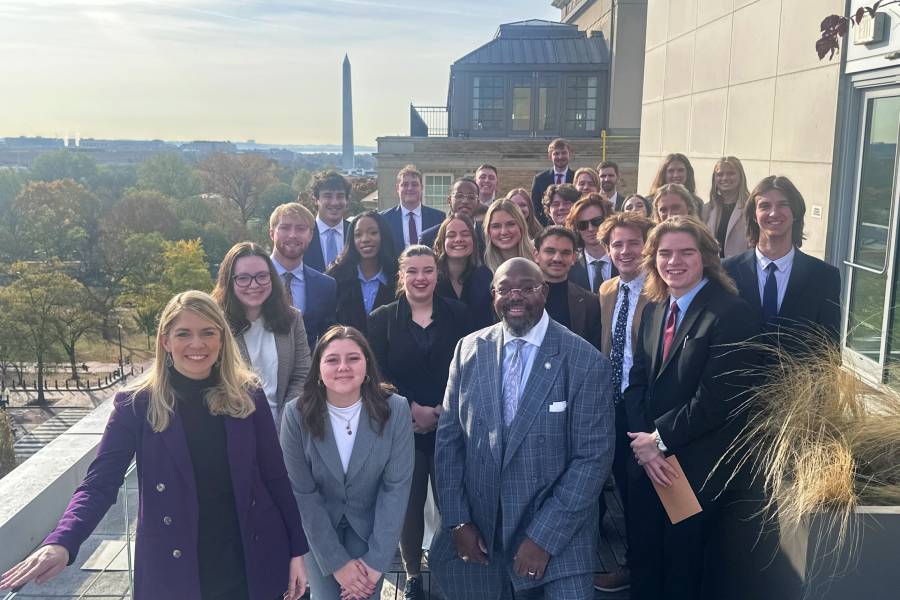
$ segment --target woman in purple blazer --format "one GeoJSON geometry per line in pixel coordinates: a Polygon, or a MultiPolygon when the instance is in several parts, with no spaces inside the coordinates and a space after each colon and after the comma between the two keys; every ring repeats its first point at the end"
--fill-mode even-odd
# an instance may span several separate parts
{"type": "Polygon", "coordinates": [[[254,374],[244,365],[222,311],[209,295],[194,290],[176,295],[162,312],[157,337],[157,352],[153,368],[115,397],[113,410],[95,458],[57,526],[32,555],[0,577],[0,588],[15,588],[30,581],[45,582],[73,563],[79,548],[113,504],[129,463],[136,455],[139,495],[134,585],[135,599],[272,600],[283,598],[295,600],[303,594],[307,580],[303,557],[308,548],[276,435],[272,414],[254,374]]]}

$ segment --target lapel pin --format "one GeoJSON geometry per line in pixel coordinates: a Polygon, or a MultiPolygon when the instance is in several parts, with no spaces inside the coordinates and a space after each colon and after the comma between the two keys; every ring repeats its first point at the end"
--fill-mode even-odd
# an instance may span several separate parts
{"type": "Polygon", "coordinates": [[[549,370],[551,368],[551,364],[549,362],[545,362],[544,364],[544,368],[547,370],[549,370]]]}

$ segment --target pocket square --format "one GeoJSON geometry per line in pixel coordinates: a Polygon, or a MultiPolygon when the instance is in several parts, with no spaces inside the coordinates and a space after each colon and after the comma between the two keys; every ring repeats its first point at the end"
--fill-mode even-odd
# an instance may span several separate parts
{"type": "Polygon", "coordinates": [[[557,401],[551,403],[549,407],[549,412],[553,413],[558,412],[565,412],[567,405],[567,401],[557,401]]]}

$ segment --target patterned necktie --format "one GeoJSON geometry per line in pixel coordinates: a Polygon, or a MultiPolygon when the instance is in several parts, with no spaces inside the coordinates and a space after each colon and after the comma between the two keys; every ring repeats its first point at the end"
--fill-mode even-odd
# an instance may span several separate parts
{"type": "Polygon", "coordinates": [[[288,271],[282,275],[284,281],[285,293],[287,297],[289,304],[293,306],[293,297],[292,284],[294,277],[295,277],[293,273],[288,271]]]}
{"type": "Polygon", "coordinates": [[[517,409],[519,397],[519,387],[521,383],[523,366],[522,361],[522,351],[525,341],[521,339],[512,339],[513,349],[513,353],[503,385],[503,416],[505,425],[509,426],[515,416],[517,409]]]}
{"type": "Polygon", "coordinates": [[[775,274],[778,268],[774,262],[770,262],[766,267],[767,275],[764,286],[762,307],[763,319],[766,324],[770,324],[778,317],[778,289],[775,274]]]}
{"type": "Polygon", "coordinates": [[[603,274],[602,270],[603,262],[600,260],[593,260],[591,263],[592,268],[594,277],[593,276],[592,292],[597,293],[601,284],[603,281],[603,274]]]}
{"type": "Polygon", "coordinates": [[[679,310],[677,302],[673,301],[671,305],[669,315],[666,322],[663,341],[663,361],[667,360],[675,334],[677,327],[677,317],[679,310]]]}
{"type": "Polygon", "coordinates": [[[564,182],[562,180],[563,175],[558,173],[556,173],[555,175],[556,181],[554,182],[558,185],[564,182]]]}
{"type": "Polygon", "coordinates": [[[610,357],[613,367],[612,378],[613,394],[615,403],[622,401],[622,389],[624,354],[627,331],[627,320],[630,301],[628,285],[622,285],[621,288],[623,295],[623,299],[619,310],[617,316],[612,339],[612,344],[610,357]]]}
{"type": "Polygon", "coordinates": [[[409,212],[408,215],[409,218],[408,223],[408,230],[409,244],[412,245],[418,244],[418,238],[416,225],[415,220],[415,216],[413,212],[409,212]]]}
{"type": "Polygon", "coordinates": [[[325,248],[325,265],[326,269],[337,258],[337,243],[336,238],[337,234],[336,229],[332,228],[327,230],[326,229],[327,236],[325,248]]]}

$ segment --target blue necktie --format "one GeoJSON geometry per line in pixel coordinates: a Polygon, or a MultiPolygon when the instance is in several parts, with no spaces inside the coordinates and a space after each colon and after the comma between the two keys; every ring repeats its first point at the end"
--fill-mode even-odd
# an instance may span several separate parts
{"type": "Polygon", "coordinates": [[[502,396],[503,394],[503,417],[505,425],[509,426],[513,420],[517,411],[519,395],[519,386],[521,382],[523,366],[522,361],[522,348],[525,342],[523,339],[512,339],[513,349],[513,353],[503,385],[502,396]]]}
{"type": "Polygon", "coordinates": [[[767,275],[764,287],[763,294],[762,311],[763,319],[766,324],[770,324],[778,317],[778,289],[775,274],[778,268],[774,262],[770,262],[766,267],[767,275]]]}
{"type": "Polygon", "coordinates": [[[630,298],[629,297],[629,289],[627,285],[622,285],[621,289],[623,293],[623,300],[617,315],[616,322],[612,338],[612,344],[610,358],[613,367],[612,378],[613,395],[615,403],[621,402],[622,396],[622,389],[624,354],[627,331],[627,319],[629,311],[630,298]]]}
{"type": "Polygon", "coordinates": [[[337,258],[337,246],[336,237],[337,233],[335,229],[331,228],[326,231],[327,235],[325,250],[325,265],[326,269],[337,258]]]}

